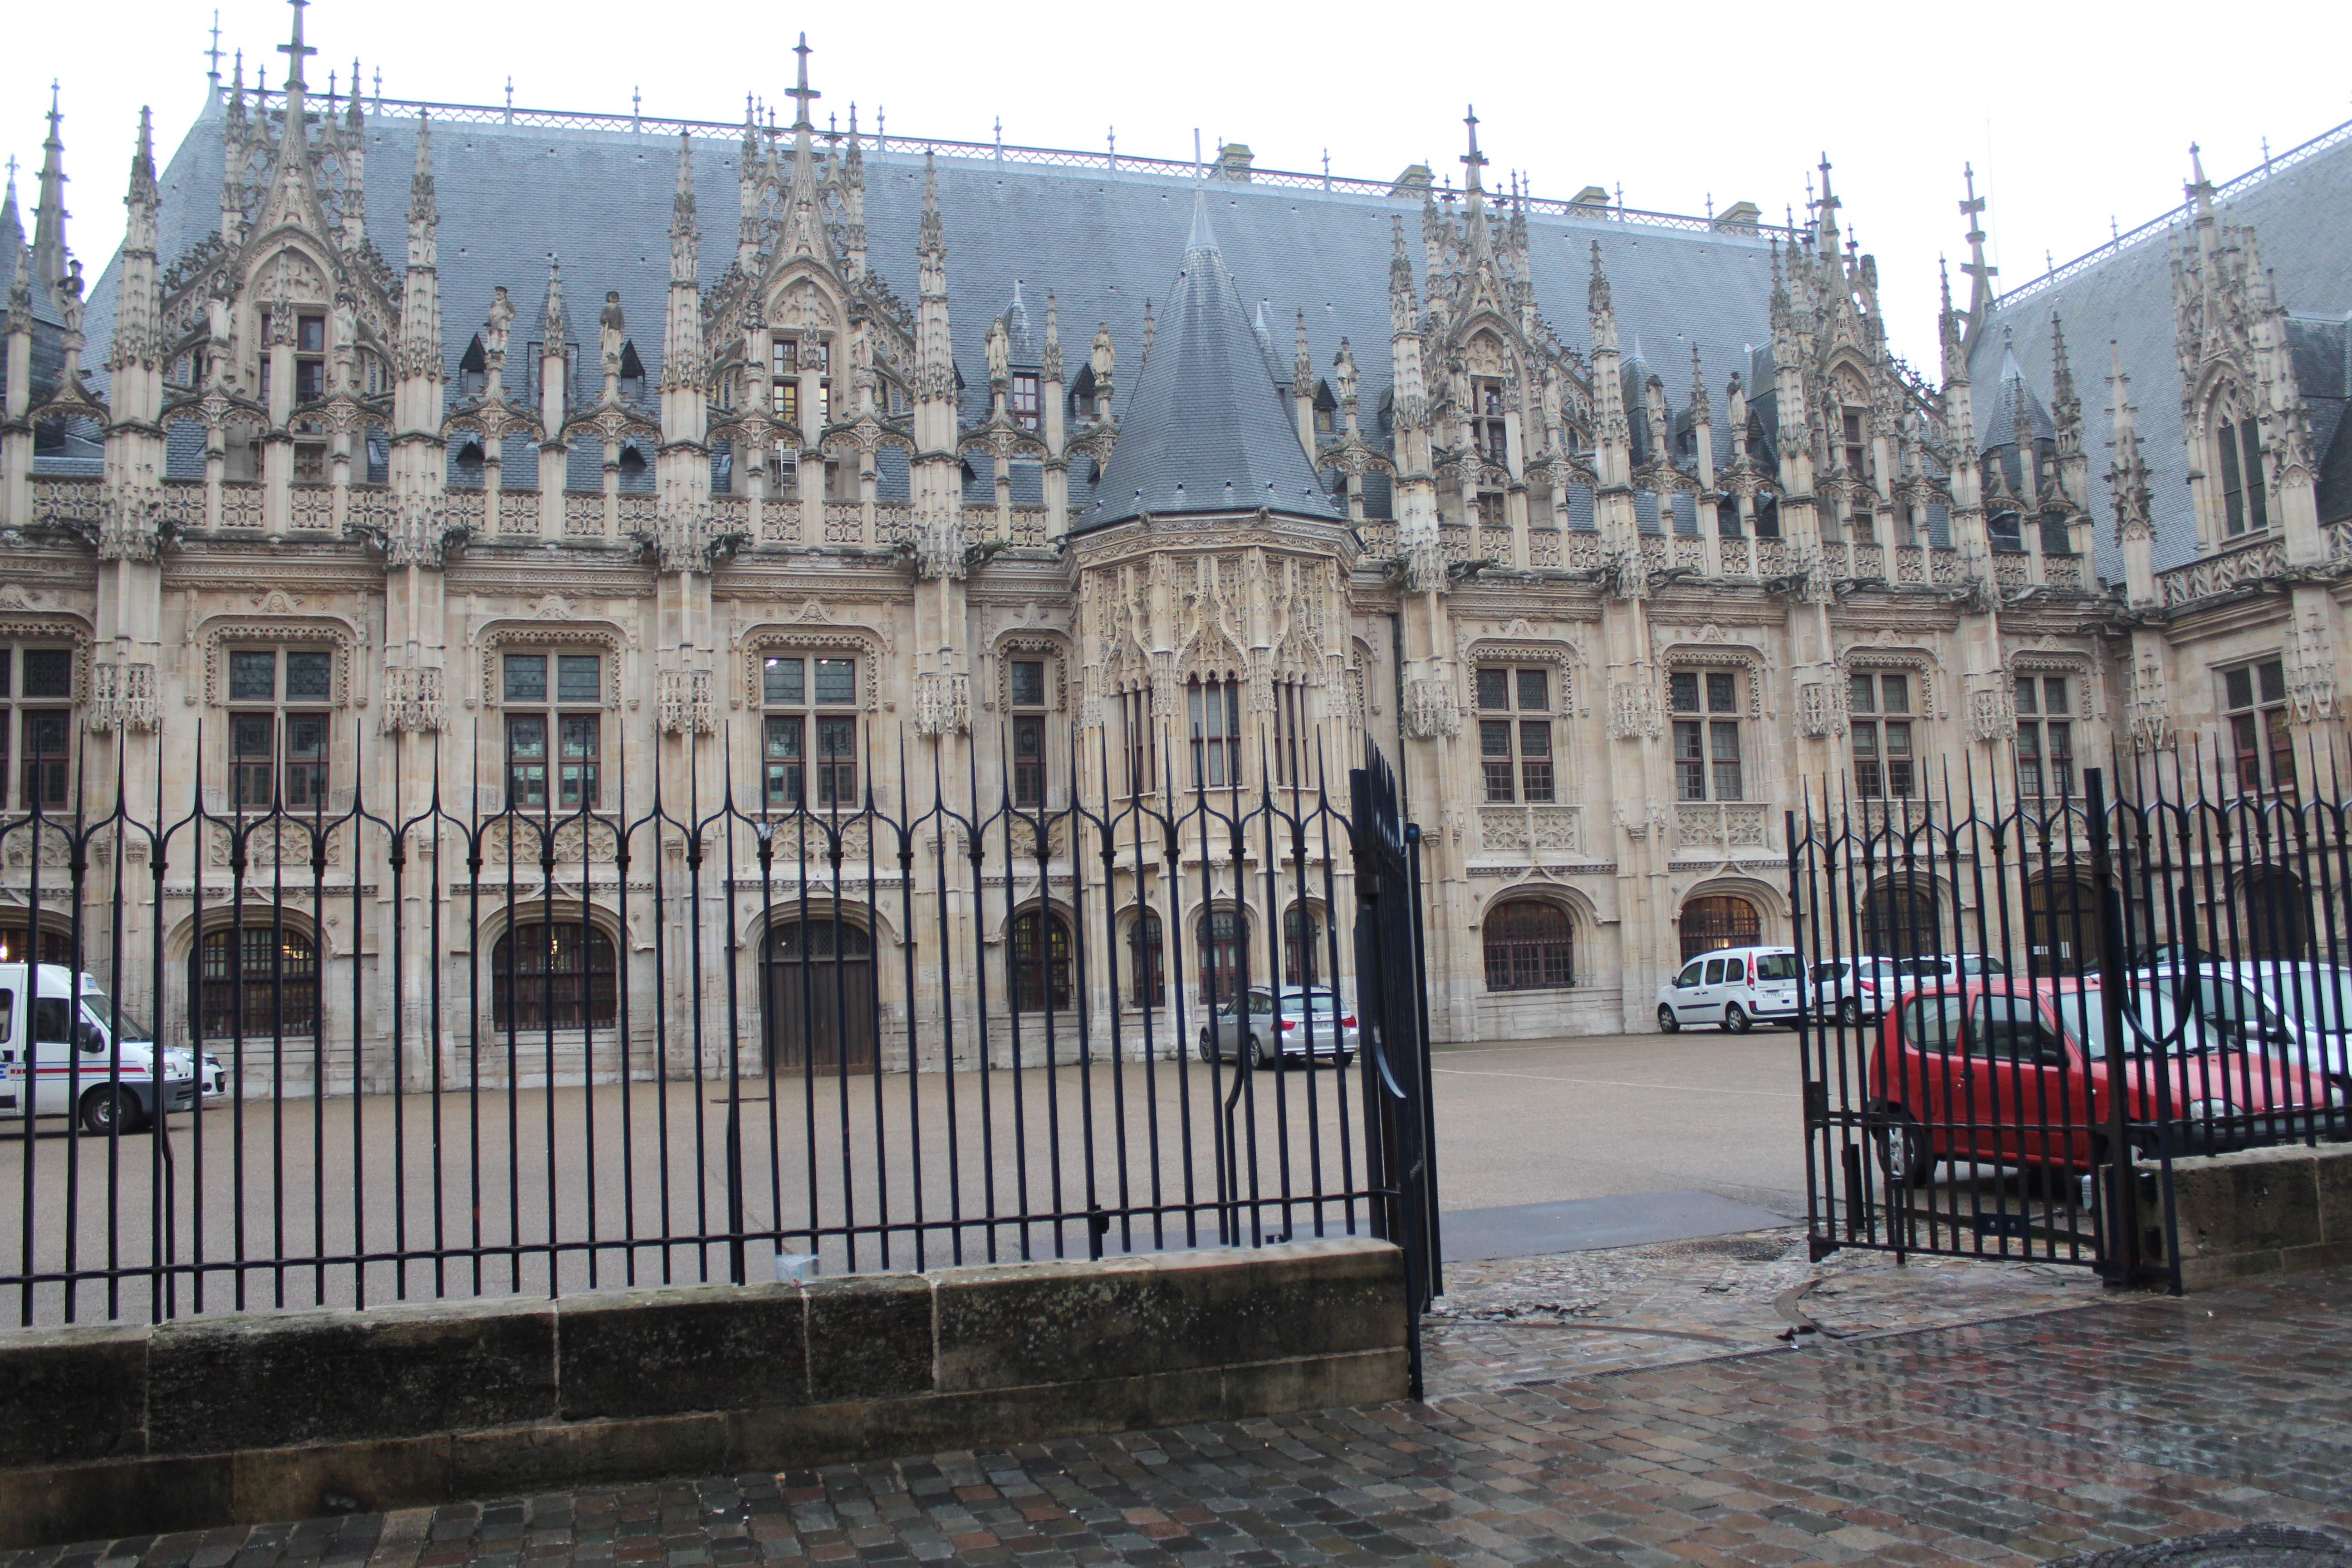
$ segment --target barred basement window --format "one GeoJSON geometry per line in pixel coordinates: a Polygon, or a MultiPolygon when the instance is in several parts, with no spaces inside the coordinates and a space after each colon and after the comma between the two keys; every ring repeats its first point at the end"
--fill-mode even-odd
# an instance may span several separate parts
{"type": "Polygon", "coordinates": [[[1013,1000],[1014,1012],[1032,1012],[1066,1009],[1071,1002],[1071,941],[1067,924],[1057,913],[1034,909],[1016,916],[1012,933],[1013,1000]]]}
{"type": "Polygon", "coordinates": [[[1565,911],[1549,903],[1530,900],[1506,902],[1490,912],[1482,925],[1486,986],[1490,992],[1569,988],[1574,986],[1572,923],[1565,911]]]}
{"type": "Polygon", "coordinates": [[[241,930],[224,927],[205,933],[199,947],[198,979],[200,1030],[205,1041],[298,1036],[312,1032],[318,1022],[319,984],[316,950],[309,933],[273,922],[270,910],[248,910],[241,930]]]}
{"type": "Polygon", "coordinates": [[[614,946],[610,936],[592,923],[561,922],[521,924],[495,942],[491,957],[495,1026],[520,1032],[610,1027],[617,1022],[617,997],[614,946]]]}

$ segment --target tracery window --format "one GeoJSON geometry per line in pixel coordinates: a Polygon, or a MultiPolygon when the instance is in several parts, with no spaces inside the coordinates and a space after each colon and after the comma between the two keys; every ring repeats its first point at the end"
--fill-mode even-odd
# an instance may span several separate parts
{"type": "Polygon", "coordinates": [[[1864,798],[1908,798],[1916,794],[1911,679],[1903,673],[1858,673],[1850,677],[1850,731],[1855,792],[1864,798]]]}
{"type": "Polygon", "coordinates": [[[847,656],[786,654],[767,657],[762,661],[763,749],[763,791],[769,810],[791,810],[809,803],[821,809],[857,809],[857,680],[855,658],[847,656]],[[814,764],[816,790],[813,803],[806,793],[806,773],[814,764]]]}
{"type": "Polygon", "coordinates": [[[0,792],[14,792],[5,803],[21,811],[56,811],[68,806],[71,797],[73,650],[68,647],[0,644],[0,792]],[[12,779],[6,763],[11,757],[22,760],[12,779]]]}
{"type": "Polygon", "coordinates": [[[2268,659],[2223,671],[2225,713],[2239,787],[2244,793],[2256,794],[2270,790],[2291,794],[2296,786],[2296,766],[2292,747],[2283,659],[2268,659]]]}
{"type": "Polygon", "coordinates": [[[1490,803],[1547,803],[1555,799],[1549,668],[1538,666],[1482,668],[1475,672],[1480,753],[1486,800],[1490,803]]]}
{"type": "Polygon", "coordinates": [[[2062,800],[2072,794],[2074,766],[2069,679],[2063,676],[2020,676],[2015,686],[2018,729],[2016,743],[2020,797],[2032,800],[2052,795],[2062,800]]]}
{"type": "Polygon", "coordinates": [[[278,805],[292,812],[325,809],[329,784],[333,652],[322,648],[236,648],[227,651],[229,710],[227,725],[232,808],[246,811],[267,811],[278,805]]]}
{"type": "Polygon", "coordinates": [[[2258,419],[2252,416],[2234,422],[2223,421],[2219,425],[2216,437],[2221,467],[2227,536],[2233,537],[2265,530],[2269,524],[2258,419]]]}
{"type": "Polygon", "coordinates": [[[1669,690],[1677,799],[1685,801],[1737,801],[1744,798],[1738,689],[1740,672],[1725,670],[1684,670],[1670,673],[1669,690]]]}
{"type": "Polygon", "coordinates": [[[517,809],[569,812],[600,806],[603,655],[551,650],[507,653],[503,658],[501,691],[506,730],[509,806],[517,809]]]}

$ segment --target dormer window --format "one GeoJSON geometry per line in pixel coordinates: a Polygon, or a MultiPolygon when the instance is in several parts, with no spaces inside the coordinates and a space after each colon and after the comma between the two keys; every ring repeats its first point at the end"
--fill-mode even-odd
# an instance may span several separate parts
{"type": "Polygon", "coordinates": [[[461,358],[459,371],[459,392],[461,395],[479,395],[486,392],[488,382],[487,356],[479,333],[475,333],[461,358]]]}
{"type": "Polygon", "coordinates": [[[1478,377],[1472,381],[1471,445],[1487,461],[1499,467],[1506,463],[1507,451],[1507,428],[1502,384],[1498,378],[1478,377]]]}
{"type": "Polygon", "coordinates": [[[1313,400],[1313,427],[1318,435],[1330,435],[1336,432],[1337,404],[1328,382],[1318,382],[1313,400]]]}
{"type": "Polygon", "coordinates": [[[2237,422],[2221,422],[2217,433],[2227,533],[2231,538],[2268,529],[2268,517],[2258,421],[2251,416],[2237,422]]]}
{"type": "Polygon", "coordinates": [[[1014,422],[1024,429],[1035,430],[1039,424],[1040,397],[1038,374],[1032,372],[1015,372],[1011,375],[1010,391],[1010,412],[1014,422]]]}
{"type": "Polygon", "coordinates": [[[1071,412],[1079,419],[1091,420],[1099,418],[1097,388],[1091,364],[1082,365],[1071,387],[1071,412]]]}
{"type": "Polygon", "coordinates": [[[1992,515],[1987,521],[1991,546],[1994,550],[2014,552],[2023,550],[2021,515],[2014,511],[2004,511],[1992,515]]]}
{"type": "Polygon", "coordinates": [[[1846,408],[1843,415],[1843,464],[1848,476],[1858,480],[1868,479],[1867,449],[1864,442],[1863,412],[1855,408],[1846,408]]]}

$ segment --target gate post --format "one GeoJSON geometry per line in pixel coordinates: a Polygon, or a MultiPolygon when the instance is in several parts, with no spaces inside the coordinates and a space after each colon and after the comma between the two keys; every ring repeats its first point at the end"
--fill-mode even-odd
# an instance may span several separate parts
{"type": "Polygon", "coordinates": [[[2114,872],[2109,811],[2103,769],[2091,768],[2084,773],[2095,893],[2102,917],[2101,1005],[2105,1046],[2107,1177],[2105,1190],[2098,1194],[2106,1222],[2099,1227],[2103,1272],[2111,1285],[2136,1284],[2139,1272],[2139,1237],[2128,1130],[2128,1065],[2125,1037],[2125,999],[2130,967],[2125,952],[2121,897],[2114,872]]]}

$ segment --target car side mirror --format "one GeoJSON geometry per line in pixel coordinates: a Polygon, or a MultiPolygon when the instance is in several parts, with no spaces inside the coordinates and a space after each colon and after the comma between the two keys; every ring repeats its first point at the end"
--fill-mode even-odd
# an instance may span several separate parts
{"type": "Polygon", "coordinates": [[[77,1026],[76,1041],[78,1048],[86,1053],[102,1053],[107,1047],[106,1038],[102,1031],[94,1024],[85,1020],[77,1026]]]}

